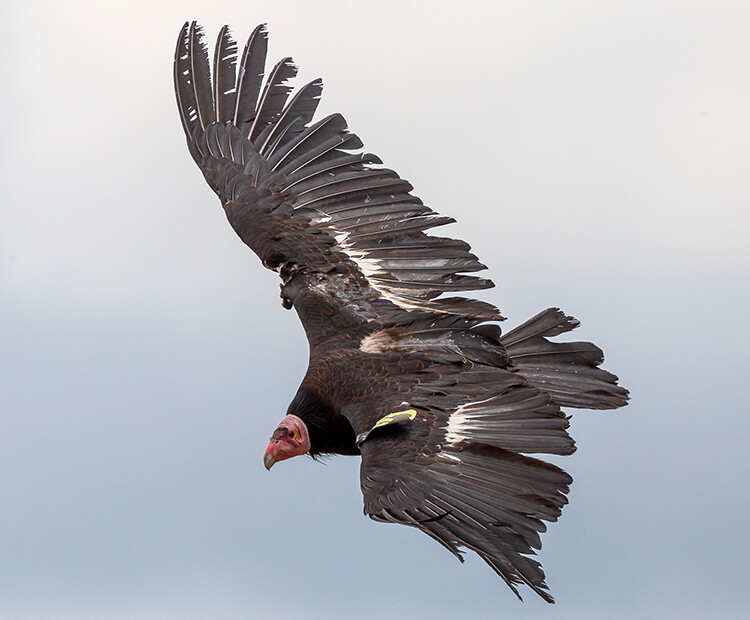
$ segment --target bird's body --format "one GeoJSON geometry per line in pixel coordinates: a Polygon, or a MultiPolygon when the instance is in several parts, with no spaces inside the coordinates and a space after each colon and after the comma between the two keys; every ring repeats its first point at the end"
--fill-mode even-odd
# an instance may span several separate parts
{"type": "Polygon", "coordinates": [[[365,512],[374,519],[416,526],[460,557],[460,546],[476,551],[518,595],[515,584],[524,583],[551,603],[540,564],[530,557],[541,545],[539,534],[560,514],[571,479],[562,469],[527,455],[572,453],[576,447],[566,430],[570,423],[560,407],[613,408],[627,404],[627,391],[617,385],[615,376],[599,368],[604,356],[599,348],[587,342],[553,342],[548,339],[577,327],[577,321],[552,307],[503,335],[496,322],[504,318],[488,303],[449,294],[493,286],[491,281],[472,274],[485,268],[462,241],[429,235],[426,231],[454,220],[434,212],[411,193],[412,186],[370,154],[355,152],[363,145],[337,113],[313,123],[313,117],[322,86],[316,79],[292,96],[286,81],[297,72],[289,58],[277,63],[263,84],[266,49],[266,30],[257,27],[240,57],[226,27],[219,34],[212,73],[199,26],[187,23],[180,34],[175,60],[176,94],[190,152],[223,205],[229,224],[267,267],[280,273],[282,304],[297,311],[311,347],[308,371],[281,424],[275,430],[265,456],[266,467],[294,455],[360,455],[365,512]]]}

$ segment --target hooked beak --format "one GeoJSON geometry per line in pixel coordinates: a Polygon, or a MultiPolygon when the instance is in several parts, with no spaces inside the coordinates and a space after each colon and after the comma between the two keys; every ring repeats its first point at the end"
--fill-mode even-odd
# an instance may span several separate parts
{"type": "Polygon", "coordinates": [[[273,443],[269,443],[263,459],[265,468],[270,471],[271,467],[273,466],[276,461],[276,458],[273,443]]]}

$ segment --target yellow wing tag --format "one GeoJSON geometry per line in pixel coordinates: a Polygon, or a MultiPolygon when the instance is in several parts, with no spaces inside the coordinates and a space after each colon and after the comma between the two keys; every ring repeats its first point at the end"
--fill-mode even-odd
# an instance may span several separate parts
{"type": "Polygon", "coordinates": [[[417,412],[412,409],[391,413],[386,415],[377,421],[371,429],[357,436],[356,441],[357,448],[361,445],[375,429],[389,425],[412,421],[415,419],[417,412]]]}
{"type": "Polygon", "coordinates": [[[391,413],[378,420],[371,430],[387,425],[401,422],[412,421],[416,416],[416,411],[412,409],[391,413]]]}

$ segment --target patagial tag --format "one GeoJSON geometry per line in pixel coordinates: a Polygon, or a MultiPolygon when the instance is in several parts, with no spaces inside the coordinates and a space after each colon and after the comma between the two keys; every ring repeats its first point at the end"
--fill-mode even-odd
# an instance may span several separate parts
{"type": "Polygon", "coordinates": [[[369,436],[375,429],[385,426],[395,424],[402,423],[414,420],[417,412],[412,409],[391,413],[379,419],[371,429],[357,436],[356,442],[358,448],[369,436]]]}

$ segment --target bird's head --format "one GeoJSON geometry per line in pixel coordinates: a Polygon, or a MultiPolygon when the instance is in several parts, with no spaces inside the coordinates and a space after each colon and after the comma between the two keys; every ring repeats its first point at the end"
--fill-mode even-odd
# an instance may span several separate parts
{"type": "Polygon", "coordinates": [[[274,463],[299,455],[309,453],[311,445],[307,426],[297,415],[288,414],[279,424],[272,435],[264,456],[264,465],[269,471],[274,463]]]}

